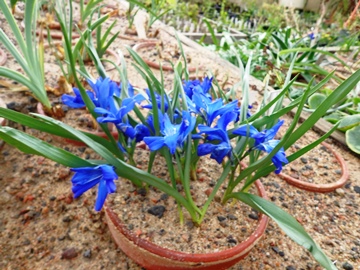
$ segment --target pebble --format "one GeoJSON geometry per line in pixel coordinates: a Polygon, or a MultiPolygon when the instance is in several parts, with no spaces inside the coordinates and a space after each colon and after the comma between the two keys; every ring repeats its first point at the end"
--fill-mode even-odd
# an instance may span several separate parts
{"type": "Polygon", "coordinates": [[[280,251],[278,247],[275,246],[271,248],[276,254],[279,254],[280,251]]]}
{"type": "Polygon", "coordinates": [[[300,159],[302,163],[307,164],[308,162],[307,158],[303,157],[300,158],[300,159]]]}
{"type": "Polygon", "coordinates": [[[346,262],[344,264],[343,262],[343,266],[342,264],[343,269],[348,270],[353,270],[354,269],[352,265],[350,263],[346,262]]]}
{"type": "Polygon", "coordinates": [[[149,208],[147,212],[150,214],[151,214],[160,218],[162,217],[165,211],[166,210],[164,206],[160,205],[155,205],[157,206],[154,206],[150,208],[149,208]]]}
{"type": "Polygon", "coordinates": [[[259,218],[257,213],[253,212],[247,216],[250,216],[248,217],[255,220],[259,220],[257,219],[259,218]]]}
{"type": "Polygon", "coordinates": [[[354,191],[359,194],[360,194],[360,186],[354,186],[354,191]]]}
{"type": "Polygon", "coordinates": [[[335,190],[336,193],[340,195],[344,195],[345,193],[345,191],[341,188],[339,188],[335,190]]]}
{"type": "Polygon", "coordinates": [[[166,201],[169,197],[169,195],[167,194],[163,194],[160,196],[160,200],[166,201]]]}
{"type": "Polygon", "coordinates": [[[221,222],[226,220],[226,217],[222,216],[217,216],[218,221],[220,221],[221,222]]]}
{"type": "Polygon", "coordinates": [[[239,219],[235,216],[231,214],[228,214],[227,217],[229,220],[236,220],[239,219]]]}
{"type": "Polygon", "coordinates": [[[65,216],[62,220],[62,221],[67,223],[70,222],[71,222],[72,218],[69,216],[65,216]]]}
{"type": "Polygon", "coordinates": [[[63,251],[61,255],[61,259],[68,259],[66,260],[72,259],[76,257],[77,257],[78,254],[75,248],[68,248],[63,251]]]}
{"type": "Polygon", "coordinates": [[[3,205],[10,201],[11,197],[11,195],[9,193],[5,192],[1,192],[0,195],[0,205],[3,205]]]}
{"type": "Polygon", "coordinates": [[[17,111],[21,111],[21,110],[23,106],[23,105],[17,102],[13,102],[15,101],[11,102],[7,104],[6,105],[8,109],[17,111]]]}
{"type": "Polygon", "coordinates": [[[296,268],[294,266],[290,265],[286,267],[286,270],[296,270],[296,268]]]}
{"type": "Polygon", "coordinates": [[[83,257],[87,258],[91,258],[92,254],[90,249],[86,250],[85,250],[83,254],[83,257]]]}
{"type": "Polygon", "coordinates": [[[346,183],[344,187],[347,189],[349,189],[351,187],[351,183],[346,183]]]}

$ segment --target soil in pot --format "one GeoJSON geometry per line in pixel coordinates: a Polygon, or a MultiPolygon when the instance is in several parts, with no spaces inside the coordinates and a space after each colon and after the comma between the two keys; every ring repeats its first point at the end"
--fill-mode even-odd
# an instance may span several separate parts
{"type": "MultiPolygon", "coordinates": [[[[223,251],[231,248],[248,239],[257,227],[261,215],[246,205],[236,201],[230,202],[224,205],[220,203],[224,188],[219,191],[209,209],[201,226],[195,226],[188,214],[184,210],[184,224],[180,226],[178,207],[174,199],[152,187],[147,189],[135,187],[129,180],[118,180],[118,188],[121,192],[109,196],[107,204],[126,226],[130,233],[136,235],[139,239],[148,241],[162,248],[190,254],[203,254],[223,251]]],[[[202,206],[205,202],[222,170],[221,166],[208,157],[203,157],[198,167],[198,180],[191,181],[191,191],[197,205],[202,206]]],[[[163,157],[157,157],[154,164],[153,171],[159,177],[163,179],[169,179],[167,168],[163,157]]],[[[140,168],[146,171],[149,151],[138,148],[135,154],[140,168]]],[[[182,192],[182,186],[178,184],[178,190],[182,192]]]]}

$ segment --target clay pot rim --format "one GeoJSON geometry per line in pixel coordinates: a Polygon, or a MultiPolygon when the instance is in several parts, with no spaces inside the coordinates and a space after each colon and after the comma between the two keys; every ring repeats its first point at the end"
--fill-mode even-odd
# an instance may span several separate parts
{"type": "MultiPolygon", "coordinates": [[[[248,253],[253,246],[257,243],[265,232],[270,217],[260,213],[257,227],[248,238],[234,247],[221,251],[209,253],[187,253],[168,249],[157,245],[145,239],[140,239],[133,233],[127,229],[125,224],[122,223],[117,214],[116,215],[107,203],[105,203],[104,208],[108,218],[119,231],[122,234],[130,241],[139,247],[161,257],[170,258],[171,260],[192,262],[193,263],[209,263],[229,259],[241,253],[248,253]]],[[[265,189],[260,180],[256,180],[255,184],[260,196],[267,199],[265,189]]]]}
{"type": "Polygon", "coordinates": [[[322,193],[326,193],[331,192],[341,187],[345,184],[349,177],[349,173],[348,168],[345,161],[340,154],[333,150],[333,149],[328,143],[322,142],[321,144],[329,150],[331,151],[331,152],[335,157],[339,163],[341,167],[342,174],[339,180],[333,183],[327,184],[320,184],[310,183],[296,179],[284,173],[279,173],[278,176],[290,184],[301,189],[308,191],[322,193]]]}

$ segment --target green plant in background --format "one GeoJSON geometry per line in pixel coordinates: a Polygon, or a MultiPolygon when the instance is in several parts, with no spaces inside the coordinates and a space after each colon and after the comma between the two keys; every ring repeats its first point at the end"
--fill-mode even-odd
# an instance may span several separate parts
{"type": "MultiPolygon", "coordinates": [[[[77,69],[72,69],[70,65],[70,57],[73,57],[75,62],[79,63],[79,70],[85,70],[83,57],[86,53],[85,43],[90,42],[92,32],[97,30],[96,35],[97,45],[96,49],[101,57],[115,39],[118,34],[118,32],[107,41],[109,35],[111,30],[106,32],[102,35],[101,30],[97,29],[114,14],[110,12],[102,16],[98,15],[98,19],[92,20],[95,14],[99,12],[99,6],[93,5],[91,11],[86,11],[90,13],[86,16],[90,18],[87,23],[85,29],[81,32],[78,26],[77,29],[81,36],[81,38],[75,42],[75,44],[68,47],[64,44],[65,58],[65,64],[58,59],[58,63],[67,82],[72,86],[75,82],[74,72],[77,69]]],[[[56,0],[53,8],[59,12],[58,16],[58,20],[62,22],[61,27],[62,32],[66,34],[67,39],[73,41],[73,9],[72,0],[69,1],[65,0],[56,0]],[[67,10],[67,5],[69,8],[69,13],[67,10]]],[[[112,23],[108,29],[112,29],[113,25],[112,23]]]]}
{"type": "Polygon", "coordinates": [[[130,0],[128,1],[130,5],[135,5],[142,8],[148,13],[150,17],[148,21],[147,27],[149,28],[158,20],[175,7],[176,1],[172,0],[157,0],[145,1],[145,3],[135,0],[130,0]]]}
{"type": "Polygon", "coordinates": [[[16,42],[15,45],[5,32],[0,27],[0,41],[8,51],[15,59],[26,75],[24,75],[17,71],[4,67],[0,67],[0,76],[6,77],[27,87],[29,91],[38,101],[42,103],[48,113],[52,113],[51,105],[46,92],[44,73],[44,50],[42,37],[40,37],[40,41],[37,41],[36,34],[37,25],[35,24],[38,17],[38,11],[40,7],[41,1],[26,1],[25,6],[25,26],[24,35],[22,34],[12,13],[9,7],[4,0],[0,1],[0,2],[0,9],[4,15],[7,23],[15,38],[16,42]]]}
{"type": "Polygon", "coordinates": [[[103,0],[90,0],[86,2],[86,5],[84,0],[80,0],[79,5],[80,3],[80,20],[78,24],[78,26],[81,30],[85,24],[88,18],[91,18],[95,8],[96,9],[97,9],[99,4],[103,2],[103,0]]]}
{"type": "MultiPolygon", "coordinates": [[[[342,100],[337,104],[333,107],[329,109],[324,117],[324,119],[333,124],[338,125],[338,130],[345,133],[345,140],[348,147],[355,153],[360,154],[360,111],[360,84],[358,83],[351,93],[348,94],[346,98],[342,100]]],[[[311,112],[317,109],[321,104],[333,91],[325,88],[325,89],[316,93],[309,97],[308,103],[308,107],[307,111],[311,112]]]]}
{"type": "Polygon", "coordinates": [[[140,9],[137,9],[134,13],[135,7],[136,9],[136,5],[133,1],[129,1],[129,7],[127,11],[126,10],[126,15],[128,23],[128,27],[130,30],[133,26],[134,20],[137,13],[140,9]]]}

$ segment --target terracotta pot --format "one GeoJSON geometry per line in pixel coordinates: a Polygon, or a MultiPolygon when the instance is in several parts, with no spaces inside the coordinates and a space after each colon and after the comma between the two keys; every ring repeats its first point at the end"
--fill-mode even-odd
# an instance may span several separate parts
{"type": "MultiPolygon", "coordinates": [[[[146,240],[138,238],[133,232],[127,229],[127,225],[123,223],[113,211],[109,205],[105,204],[104,208],[108,226],[113,237],[118,246],[123,250],[123,252],[137,263],[148,270],[159,270],[164,269],[175,270],[198,269],[214,270],[227,269],[245,257],[256,244],[264,233],[268,223],[268,217],[260,213],[258,224],[255,231],[243,242],[232,248],[225,250],[211,253],[197,254],[185,253],[164,248],[146,240]]],[[[267,198],[264,187],[258,179],[255,183],[260,196],[267,198]]]]}
{"type": "Polygon", "coordinates": [[[339,180],[333,183],[329,184],[316,184],[303,181],[294,178],[290,176],[283,173],[279,173],[278,176],[282,179],[286,181],[290,184],[295,186],[301,189],[307,190],[307,191],[323,193],[331,192],[343,186],[346,182],[348,180],[349,174],[347,166],[344,160],[341,156],[340,154],[333,150],[331,146],[328,144],[324,142],[320,143],[329,150],[331,151],[331,152],[339,163],[341,167],[342,173],[342,174],[339,180]]]}
{"type": "MultiPolygon", "coordinates": [[[[157,63],[146,59],[142,57],[143,61],[150,67],[161,70],[159,69],[161,68],[165,71],[172,71],[174,70],[172,66],[168,65],[161,65],[157,63]]],[[[139,43],[132,47],[135,52],[139,52],[139,50],[143,48],[154,47],[158,44],[160,43],[156,41],[149,41],[145,42],[139,43]]],[[[195,72],[197,69],[194,67],[188,67],[188,71],[191,72],[195,72]]]]}

